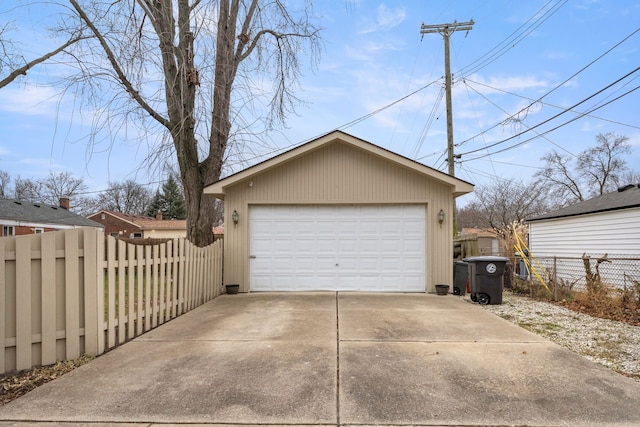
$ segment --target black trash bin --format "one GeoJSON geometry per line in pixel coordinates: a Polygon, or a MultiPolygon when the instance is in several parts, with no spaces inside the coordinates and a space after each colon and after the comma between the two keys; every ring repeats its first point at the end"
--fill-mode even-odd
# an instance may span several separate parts
{"type": "Polygon", "coordinates": [[[459,295],[463,296],[466,294],[468,279],[469,281],[469,263],[462,261],[454,261],[453,270],[453,283],[454,281],[453,290],[453,295],[459,295]]]}
{"type": "Polygon", "coordinates": [[[491,256],[477,256],[464,259],[465,262],[469,263],[470,287],[470,296],[473,301],[484,305],[489,304],[497,305],[502,304],[502,297],[504,282],[504,271],[508,259],[503,257],[491,256]]]}

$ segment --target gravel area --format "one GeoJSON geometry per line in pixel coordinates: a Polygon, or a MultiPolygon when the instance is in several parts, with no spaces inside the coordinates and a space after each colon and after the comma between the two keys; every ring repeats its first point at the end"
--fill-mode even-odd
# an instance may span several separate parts
{"type": "Polygon", "coordinates": [[[526,297],[504,292],[502,305],[487,305],[482,307],[524,328],[547,338],[553,342],[569,349],[591,360],[632,378],[640,383],[640,327],[616,321],[602,319],[579,313],[551,303],[536,301],[526,297]]]}

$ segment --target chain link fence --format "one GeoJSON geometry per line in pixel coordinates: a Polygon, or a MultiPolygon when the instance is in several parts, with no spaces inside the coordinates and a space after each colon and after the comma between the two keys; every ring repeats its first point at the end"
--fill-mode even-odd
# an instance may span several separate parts
{"type": "Polygon", "coordinates": [[[601,254],[585,254],[581,257],[532,257],[527,260],[520,258],[512,259],[514,283],[527,283],[532,287],[536,285],[546,287],[554,294],[554,299],[562,298],[563,294],[574,292],[591,292],[605,289],[622,291],[633,290],[640,292],[640,258],[601,254]]]}

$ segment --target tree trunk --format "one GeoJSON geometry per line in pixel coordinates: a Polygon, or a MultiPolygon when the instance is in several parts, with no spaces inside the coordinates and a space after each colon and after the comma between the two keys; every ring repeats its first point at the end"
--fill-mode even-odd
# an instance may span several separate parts
{"type": "Polygon", "coordinates": [[[296,104],[297,100],[291,93],[288,80],[297,78],[299,68],[297,56],[299,45],[295,40],[308,41],[313,49],[318,47],[318,29],[308,20],[311,1],[306,1],[305,13],[300,20],[294,19],[283,1],[237,0],[219,0],[215,2],[184,0],[163,1],[136,0],[131,3],[117,1],[108,3],[122,15],[101,11],[102,2],[87,2],[88,6],[81,7],[78,0],[68,0],[106,54],[106,58],[113,69],[115,78],[135,104],[170,132],[177,158],[184,190],[187,221],[187,238],[199,247],[212,243],[215,214],[215,198],[203,195],[204,186],[214,182],[220,178],[232,127],[230,117],[234,84],[239,65],[257,49],[255,66],[262,70],[275,69],[274,77],[277,82],[271,114],[283,120],[288,107],[296,104]],[[146,51],[155,49],[153,36],[147,37],[146,32],[152,30],[156,37],[159,50],[152,55],[154,61],[161,60],[162,66],[166,112],[157,110],[155,97],[152,102],[144,96],[145,83],[134,72],[132,80],[128,73],[131,64],[122,58],[118,49],[129,52],[128,43],[135,41],[135,46],[131,48],[133,64],[145,64],[146,51]],[[215,37],[215,50],[204,48],[210,41],[194,45],[195,36],[206,37],[207,32],[200,29],[201,12],[209,11],[212,19],[215,13],[217,7],[217,31],[215,37]],[[205,83],[213,86],[213,104],[201,109],[195,108],[201,74],[205,83]],[[132,15],[121,30],[130,37],[122,40],[111,34],[119,34],[120,22],[110,21],[111,17],[132,15]],[[209,134],[203,138],[197,130],[204,113],[210,115],[209,134]],[[85,13],[85,9],[97,13],[96,23],[85,13]],[[271,38],[270,42],[260,42],[264,38],[271,38]]]}
{"type": "Polygon", "coordinates": [[[213,243],[214,237],[213,233],[214,209],[215,198],[203,194],[204,185],[199,173],[198,169],[194,168],[188,171],[183,178],[185,185],[185,200],[187,216],[187,235],[190,241],[197,246],[203,247],[213,243]]]}

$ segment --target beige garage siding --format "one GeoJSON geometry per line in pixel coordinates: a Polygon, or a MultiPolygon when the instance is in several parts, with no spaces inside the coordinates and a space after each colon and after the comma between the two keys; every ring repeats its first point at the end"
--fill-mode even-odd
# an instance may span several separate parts
{"type": "Polygon", "coordinates": [[[225,192],[225,283],[239,283],[244,291],[248,291],[248,207],[253,204],[422,204],[427,206],[426,224],[427,252],[425,291],[434,291],[436,283],[452,283],[451,251],[438,250],[437,248],[452,248],[452,198],[453,186],[423,174],[359,147],[336,140],[332,143],[323,145],[313,151],[302,154],[285,163],[252,176],[227,188],[225,192]],[[437,215],[441,208],[445,213],[445,224],[438,224],[437,215]],[[230,217],[234,210],[239,214],[239,223],[235,227],[230,217]]]}

